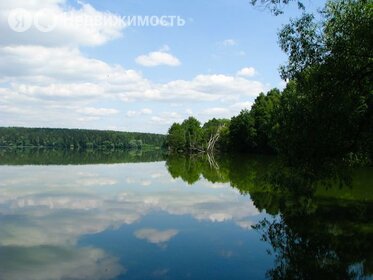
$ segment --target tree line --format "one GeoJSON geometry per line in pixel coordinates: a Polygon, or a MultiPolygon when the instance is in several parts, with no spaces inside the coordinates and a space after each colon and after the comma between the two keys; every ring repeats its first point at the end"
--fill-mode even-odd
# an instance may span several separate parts
{"type": "Polygon", "coordinates": [[[280,47],[288,56],[288,62],[280,68],[281,77],[288,81],[285,90],[272,89],[267,94],[262,93],[257,97],[251,109],[242,110],[240,114],[229,120],[211,120],[202,126],[193,116],[180,124],[173,124],[168,132],[167,143],[170,150],[184,152],[205,151],[212,136],[219,134],[217,142],[212,150],[280,154],[292,165],[304,164],[317,166],[321,163],[350,161],[366,164],[372,163],[373,153],[373,86],[373,17],[371,1],[361,0],[335,0],[327,2],[320,15],[321,19],[317,20],[315,15],[304,13],[299,19],[293,20],[282,28],[279,34],[280,47]]]}
{"type": "Polygon", "coordinates": [[[100,149],[111,150],[116,149],[120,150],[139,149],[143,149],[149,147],[162,147],[166,136],[158,134],[110,131],[106,131],[77,129],[62,129],[40,128],[7,127],[9,128],[0,128],[0,147],[40,147],[66,149],[100,149]]]}

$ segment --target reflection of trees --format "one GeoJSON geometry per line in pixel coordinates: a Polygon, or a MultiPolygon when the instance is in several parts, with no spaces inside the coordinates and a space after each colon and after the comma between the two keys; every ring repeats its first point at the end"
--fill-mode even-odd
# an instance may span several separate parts
{"type": "Polygon", "coordinates": [[[303,205],[298,202],[299,209],[282,205],[280,209],[281,215],[273,221],[264,220],[253,227],[262,233],[262,239],[271,245],[271,251],[275,256],[275,267],[268,271],[267,276],[272,279],[360,279],[365,275],[372,274],[373,255],[372,234],[369,217],[373,214],[373,207],[356,203],[352,203],[344,205],[338,205],[328,202],[317,202],[315,206],[308,202],[303,205]]]}
{"type": "Polygon", "coordinates": [[[233,156],[216,158],[217,168],[210,164],[208,158],[200,157],[176,156],[167,159],[167,167],[174,178],[179,177],[191,184],[197,181],[201,176],[212,182],[230,182],[231,186],[238,189],[242,193],[250,195],[256,207],[260,210],[276,216],[273,221],[263,220],[253,227],[262,234],[262,239],[270,245],[269,253],[274,254],[275,258],[275,266],[266,273],[270,279],[360,279],[373,273],[373,223],[371,219],[373,215],[373,206],[367,185],[371,184],[373,178],[365,176],[365,180],[361,181],[361,176],[364,172],[352,173],[348,170],[334,167],[306,174],[303,170],[285,168],[279,161],[271,161],[267,158],[260,157],[248,158],[233,156]],[[351,175],[358,178],[359,184],[355,185],[351,175]],[[334,190],[325,197],[324,192],[329,189],[334,190]],[[370,197],[364,201],[365,196],[370,197]]]}
{"type": "Polygon", "coordinates": [[[169,156],[166,163],[169,172],[174,179],[180,177],[181,179],[189,184],[193,184],[200,179],[201,161],[197,159],[197,157],[190,156],[184,155],[176,155],[172,156],[169,156]]]}
{"type": "Polygon", "coordinates": [[[203,154],[195,155],[197,154],[188,155],[174,154],[167,157],[166,165],[169,172],[173,178],[180,178],[189,184],[193,184],[199,180],[201,176],[202,176],[209,181],[214,183],[219,182],[228,182],[229,180],[227,175],[227,171],[222,164],[218,163],[214,158],[209,157],[209,155],[203,154]]]}
{"type": "Polygon", "coordinates": [[[373,254],[372,221],[373,207],[372,203],[355,200],[344,200],[337,196],[333,198],[320,196],[320,191],[330,188],[338,189],[340,195],[354,187],[352,183],[351,174],[346,170],[323,170],[318,173],[306,174],[298,170],[280,168],[277,164],[276,171],[269,169],[266,176],[268,193],[254,193],[251,197],[258,208],[263,209],[272,214],[280,214],[273,221],[263,220],[253,227],[262,234],[262,239],[267,242],[271,247],[270,253],[275,255],[275,266],[266,273],[270,279],[360,279],[367,275],[372,274],[373,254]]]}
{"type": "Polygon", "coordinates": [[[78,164],[98,164],[125,163],[146,162],[161,161],[165,159],[161,150],[145,151],[140,150],[126,151],[121,150],[111,151],[87,150],[63,150],[30,148],[32,149],[0,149],[0,164],[15,165],[48,165],[50,164],[55,165],[78,164]]]}
{"type": "Polygon", "coordinates": [[[257,157],[250,159],[238,156],[222,156],[214,157],[208,154],[189,155],[173,154],[167,157],[166,165],[170,174],[174,179],[179,177],[187,183],[192,184],[199,180],[201,176],[213,183],[222,183],[231,182],[232,186],[237,188],[244,193],[249,191],[249,186],[253,186],[254,181],[257,176],[258,171],[263,171],[263,169],[266,165],[266,157],[257,157]]]}

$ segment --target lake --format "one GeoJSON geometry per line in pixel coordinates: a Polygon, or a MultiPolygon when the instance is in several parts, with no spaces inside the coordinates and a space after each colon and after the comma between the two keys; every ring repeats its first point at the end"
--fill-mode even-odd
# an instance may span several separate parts
{"type": "Polygon", "coordinates": [[[2,150],[0,154],[0,279],[10,280],[79,279],[310,279],[373,279],[373,168],[350,169],[325,177],[310,188],[308,178],[292,178],[294,174],[283,172],[274,158],[266,157],[249,157],[165,156],[160,152],[86,152],[35,150],[2,150]],[[287,187],[281,188],[284,181],[287,187]]]}

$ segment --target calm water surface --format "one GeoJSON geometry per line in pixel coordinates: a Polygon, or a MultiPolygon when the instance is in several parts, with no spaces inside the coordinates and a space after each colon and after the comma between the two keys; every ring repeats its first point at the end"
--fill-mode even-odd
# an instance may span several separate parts
{"type": "Polygon", "coordinates": [[[334,275],[335,279],[356,278],[370,279],[373,271],[372,243],[373,231],[371,189],[372,180],[371,169],[361,170],[354,184],[355,189],[347,188],[337,194],[333,186],[330,191],[323,190],[311,196],[295,196],[276,193],[260,180],[260,176],[270,164],[268,159],[226,159],[214,160],[179,157],[164,159],[159,155],[140,154],[122,155],[126,160],[111,159],[110,155],[98,156],[89,155],[53,156],[48,152],[49,165],[42,165],[43,154],[26,154],[20,158],[20,154],[2,153],[0,170],[0,279],[12,280],[43,279],[261,279],[269,278],[284,279],[295,276],[334,275]]]}

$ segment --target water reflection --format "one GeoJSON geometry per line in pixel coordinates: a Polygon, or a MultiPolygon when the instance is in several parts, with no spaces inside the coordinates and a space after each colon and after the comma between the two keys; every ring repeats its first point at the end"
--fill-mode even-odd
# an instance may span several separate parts
{"type": "Polygon", "coordinates": [[[63,165],[72,164],[76,165],[85,164],[105,164],[124,163],[147,162],[155,162],[164,160],[164,152],[161,150],[135,150],[129,151],[117,150],[113,151],[81,150],[42,149],[36,148],[15,149],[1,148],[0,146],[0,165],[63,165]]]}
{"type": "Polygon", "coordinates": [[[95,248],[86,248],[47,246],[29,247],[9,246],[3,247],[0,247],[0,275],[1,279],[15,280],[24,279],[40,280],[47,279],[90,279],[94,280],[103,279],[112,279],[120,275],[125,274],[125,269],[120,265],[115,257],[109,255],[102,250],[95,248]]]}
{"type": "Polygon", "coordinates": [[[280,161],[271,161],[264,157],[258,157],[251,159],[235,157],[225,158],[218,158],[214,164],[205,155],[197,159],[183,157],[179,160],[171,157],[167,163],[169,171],[174,177],[179,177],[189,183],[193,183],[198,178],[203,177],[213,182],[230,182],[231,186],[237,188],[242,193],[250,194],[252,200],[257,209],[271,213],[275,218],[271,220],[265,218],[252,227],[261,234],[263,241],[270,245],[268,253],[275,257],[275,266],[267,271],[266,276],[271,279],[358,279],[371,278],[373,274],[373,215],[372,168],[367,168],[358,170],[333,168],[309,174],[296,169],[285,168],[280,161]]]}
{"type": "MultiPolygon", "coordinates": [[[[246,235],[248,224],[252,224],[259,220],[261,215],[248,197],[242,197],[227,184],[216,185],[203,180],[190,189],[180,180],[174,180],[164,167],[164,162],[146,163],[105,165],[17,166],[2,166],[0,176],[0,248],[3,258],[0,264],[0,279],[89,279],[156,278],[165,271],[168,260],[175,259],[182,252],[189,254],[188,261],[192,262],[189,267],[182,268],[176,263],[172,266],[167,266],[168,275],[178,278],[198,277],[199,263],[193,263],[193,257],[201,247],[205,249],[212,266],[205,267],[219,278],[219,269],[212,269],[215,263],[236,251],[237,257],[241,254],[245,255],[251,239],[257,238],[256,234],[246,235]],[[154,260],[143,263],[144,255],[152,254],[166,263],[160,268],[154,260]],[[231,240],[225,240],[225,234],[238,235],[241,245],[231,244],[231,240]],[[115,243],[106,234],[120,235],[115,243]],[[193,246],[197,241],[204,245],[193,246]],[[138,272],[147,273],[139,276],[138,272]],[[218,235],[213,232],[222,231],[218,235]]],[[[240,274],[249,275],[252,268],[248,263],[248,269],[238,270],[240,274]]],[[[263,272],[270,259],[257,266],[263,272]]]]}
{"type": "Polygon", "coordinates": [[[279,218],[271,222],[265,219],[254,227],[262,234],[262,240],[268,243],[271,247],[271,252],[276,258],[276,265],[266,273],[272,279],[363,279],[373,273],[372,268],[373,261],[372,254],[373,249],[372,242],[372,226],[371,219],[373,212],[372,207],[361,204],[331,205],[321,203],[317,205],[313,205],[310,211],[308,202],[303,209],[298,209],[292,213],[287,209],[283,209],[285,213],[281,214],[279,218]]]}
{"type": "MultiPolygon", "coordinates": [[[[169,156],[166,162],[158,162],[123,164],[30,166],[0,166],[0,279],[226,279],[262,279],[266,276],[275,279],[311,279],[319,275],[334,279],[347,279],[372,275],[372,215],[371,170],[367,169],[350,173],[359,180],[340,180],[336,190],[335,179],[324,179],[329,189],[313,187],[321,181],[291,179],[288,170],[282,169],[287,175],[281,174],[275,161],[269,157],[247,158],[221,157],[217,158],[201,157],[169,156]],[[302,188],[283,188],[281,184],[291,184],[288,182],[302,182],[302,188]]],[[[25,164],[24,160],[14,157],[11,162],[25,164]]],[[[38,164],[51,163],[39,160],[38,164]]]]}

